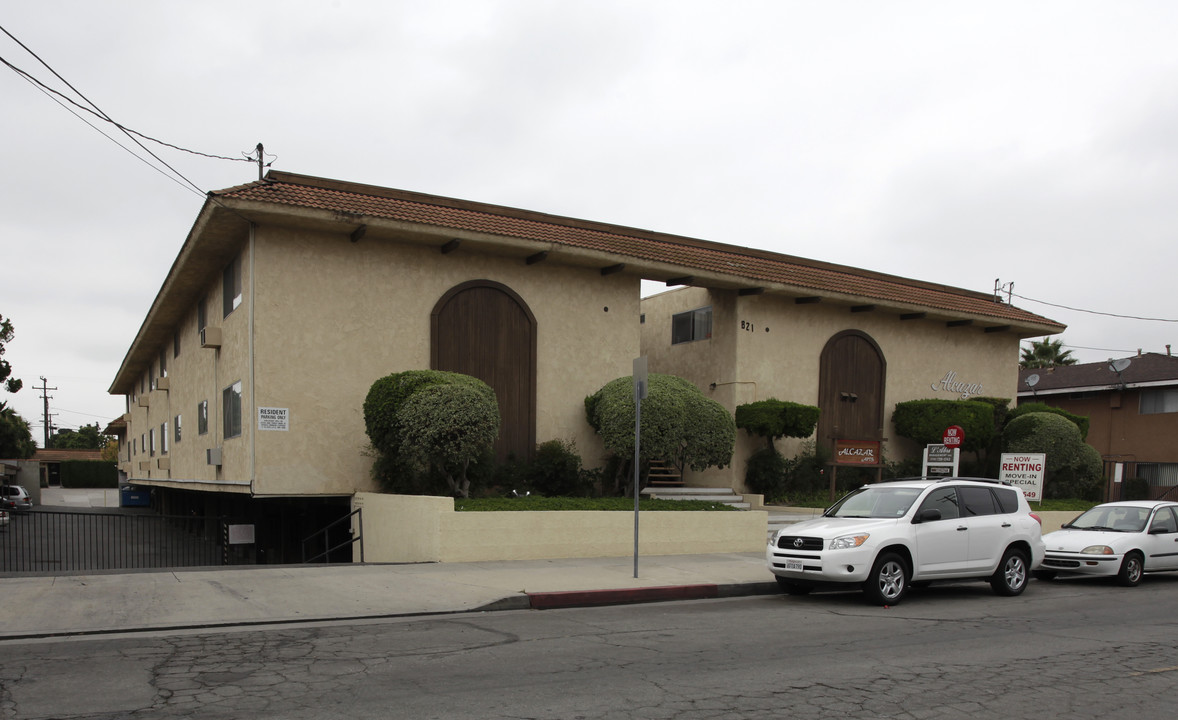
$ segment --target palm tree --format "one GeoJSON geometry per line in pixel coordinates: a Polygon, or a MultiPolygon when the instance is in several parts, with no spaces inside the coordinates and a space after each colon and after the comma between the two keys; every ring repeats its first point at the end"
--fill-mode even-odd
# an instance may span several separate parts
{"type": "Polygon", "coordinates": [[[1063,348],[1062,339],[1048,339],[1041,341],[1032,341],[1030,347],[1023,347],[1020,363],[1021,368],[1044,368],[1058,366],[1072,365],[1077,363],[1077,359],[1071,356],[1071,351],[1063,348]]]}

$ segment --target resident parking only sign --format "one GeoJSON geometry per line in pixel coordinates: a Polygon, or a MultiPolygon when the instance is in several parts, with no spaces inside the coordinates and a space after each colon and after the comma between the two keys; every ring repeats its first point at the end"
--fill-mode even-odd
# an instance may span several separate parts
{"type": "Polygon", "coordinates": [[[1046,455],[1042,453],[1025,453],[1021,454],[1003,453],[1001,457],[1001,461],[999,479],[1012,485],[1017,486],[1022,490],[1028,501],[1042,502],[1042,496],[1046,455]]]}

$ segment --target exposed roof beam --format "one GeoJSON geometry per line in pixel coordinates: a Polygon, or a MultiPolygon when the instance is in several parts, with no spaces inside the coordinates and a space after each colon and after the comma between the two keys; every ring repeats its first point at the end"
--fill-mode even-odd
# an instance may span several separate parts
{"type": "Polygon", "coordinates": [[[795,304],[815,304],[821,302],[821,297],[813,296],[807,297],[799,297],[795,298],[795,304]]]}
{"type": "Polygon", "coordinates": [[[448,254],[458,249],[461,242],[460,239],[455,238],[446,243],[442,245],[440,249],[442,254],[448,254]]]}
{"type": "Polygon", "coordinates": [[[353,231],[350,236],[351,242],[355,243],[364,237],[367,231],[367,225],[362,224],[353,231]]]}
{"type": "Polygon", "coordinates": [[[618,273],[624,270],[626,266],[624,263],[616,264],[601,268],[600,273],[602,276],[606,276],[618,273]]]}
{"type": "Polygon", "coordinates": [[[536,264],[548,258],[548,251],[542,251],[529,256],[526,259],[526,264],[531,265],[536,264]]]}
{"type": "Polygon", "coordinates": [[[669,286],[691,285],[695,280],[694,276],[685,276],[669,279],[666,282],[666,286],[671,287],[669,286]]]}
{"type": "Polygon", "coordinates": [[[850,310],[854,313],[870,312],[876,310],[876,305],[872,304],[862,305],[852,306],[850,310]]]}
{"type": "Polygon", "coordinates": [[[1011,325],[1001,325],[997,326],[986,327],[984,330],[985,333],[990,333],[1005,332],[1011,329],[1011,325]]]}
{"type": "Polygon", "coordinates": [[[963,319],[959,320],[946,321],[946,327],[964,327],[972,325],[974,321],[971,319],[963,319]]]}
{"type": "Polygon", "coordinates": [[[913,312],[911,313],[905,313],[900,315],[901,320],[906,321],[910,320],[923,319],[927,316],[927,312],[913,312]]]}
{"type": "Polygon", "coordinates": [[[738,291],[738,296],[748,296],[761,295],[765,293],[765,287],[751,287],[749,288],[743,288],[738,291]]]}

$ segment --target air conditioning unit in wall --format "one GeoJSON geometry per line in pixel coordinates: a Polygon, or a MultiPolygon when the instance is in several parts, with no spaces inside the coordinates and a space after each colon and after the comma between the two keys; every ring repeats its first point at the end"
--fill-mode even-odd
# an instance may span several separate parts
{"type": "Polygon", "coordinates": [[[206,451],[207,464],[214,466],[222,466],[222,449],[218,447],[216,448],[208,448],[206,451]]]}
{"type": "Polygon", "coordinates": [[[214,327],[208,326],[200,330],[200,343],[202,348],[220,348],[222,339],[220,327],[214,327]]]}
{"type": "Polygon", "coordinates": [[[138,406],[143,408],[149,407],[149,395],[143,394],[138,397],[138,406]]]}
{"type": "Polygon", "coordinates": [[[166,458],[158,458],[156,462],[159,470],[170,470],[170,459],[165,457],[166,458]]]}
{"type": "Polygon", "coordinates": [[[139,471],[149,471],[151,467],[151,461],[139,461],[139,471]]]}
{"type": "Polygon", "coordinates": [[[157,379],[155,385],[157,390],[168,391],[170,386],[170,378],[165,376],[157,379]]]}

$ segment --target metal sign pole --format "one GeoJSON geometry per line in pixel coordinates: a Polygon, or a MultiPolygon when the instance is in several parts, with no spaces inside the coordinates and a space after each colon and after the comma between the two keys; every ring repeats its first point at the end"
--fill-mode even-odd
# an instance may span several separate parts
{"type": "Polygon", "coordinates": [[[639,514],[640,446],[641,400],[646,396],[647,378],[647,360],[644,356],[633,360],[633,370],[635,409],[635,434],[633,464],[634,525],[634,578],[638,579],[639,527],[639,514]]]}

